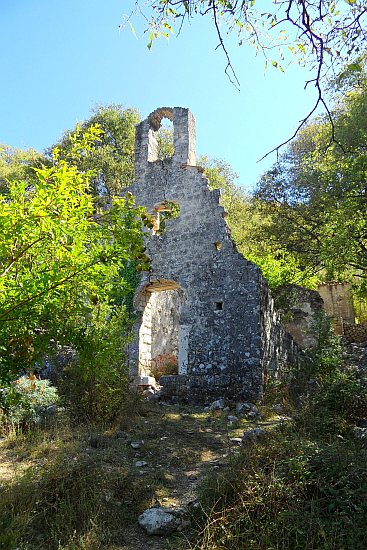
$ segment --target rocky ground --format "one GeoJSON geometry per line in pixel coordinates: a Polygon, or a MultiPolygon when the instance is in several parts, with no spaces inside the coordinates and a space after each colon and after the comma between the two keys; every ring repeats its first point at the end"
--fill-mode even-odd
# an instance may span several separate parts
{"type": "MultiPolygon", "coordinates": [[[[279,404],[264,410],[266,419],[253,404],[238,404],[230,408],[220,401],[208,408],[171,405],[165,403],[147,402],[131,418],[125,416],[114,429],[100,430],[90,426],[74,427],[65,416],[51,426],[22,436],[6,438],[0,441],[0,492],[4,495],[17,490],[24,511],[34,509],[27,502],[38,489],[44,487],[44,501],[37,505],[44,508],[55,498],[52,510],[61,503],[57,499],[73,503],[75,515],[83,504],[75,501],[79,499],[79,489],[73,490],[73,480],[85,477],[90,485],[86,494],[97,495],[100,523],[89,533],[85,528],[80,536],[84,544],[76,543],[72,548],[103,548],[114,550],[142,550],[151,548],[157,550],[187,550],[196,527],[192,518],[201,507],[199,491],[205,478],[221,472],[225,473],[242,445],[254,438],[262,437],[263,433],[288,420],[279,404]],[[58,488],[64,484],[62,494],[58,488]]],[[[343,353],[346,368],[367,370],[367,343],[345,345],[343,353]]],[[[27,527],[28,538],[25,546],[20,545],[13,547],[42,550],[51,548],[47,533],[37,532],[31,521],[27,527]]],[[[356,428],[356,438],[367,438],[367,420],[356,428]]],[[[90,510],[85,508],[85,517],[90,518],[90,510]]],[[[68,544],[60,544],[59,548],[71,548],[68,544]]],[[[63,525],[58,525],[59,533],[63,532],[63,525]]]]}
{"type": "MultiPolygon", "coordinates": [[[[129,422],[120,430],[100,432],[76,432],[68,430],[63,434],[30,444],[25,441],[12,444],[4,442],[0,445],[1,478],[7,483],[17,480],[30,471],[42,477],[43,468],[50,468],[50,461],[85,465],[87,469],[103,472],[105,479],[101,486],[101,497],[110,517],[115,519],[109,528],[103,548],[118,550],[168,549],[189,548],[190,531],[194,526],[189,526],[188,517],[193,509],[199,507],[197,489],[205,477],[226,467],[237,453],[244,433],[245,439],[261,436],[261,430],[270,429],[280,421],[279,411],[275,411],[272,420],[263,420],[257,409],[250,405],[230,410],[220,403],[205,411],[200,407],[191,407],[154,403],[146,404],[144,415],[133,422],[129,422]],[[156,517],[148,526],[143,523],[147,513],[137,522],[144,510],[153,509],[148,514],[156,517]],[[163,523],[157,528],[154,523],[158,514],[163,523]],[[160,534],[147,534],[156,531],[160,534]]],[[[39,549],[45,548],[40,538],[39,549]]]]}
{"type": "Polygon", "coordinates": [[[343,356],[344,364],[349,367],[356,368],[367,372],[367,341],[362,343],[345,343],[343,347],[343,356]]]}

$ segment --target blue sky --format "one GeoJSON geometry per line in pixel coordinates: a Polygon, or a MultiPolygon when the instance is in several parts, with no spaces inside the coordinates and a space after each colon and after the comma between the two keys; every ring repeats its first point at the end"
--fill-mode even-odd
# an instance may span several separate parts
{"type": "Polygon", "coordinates": [[[314,99],[313,91],[304,92],[303,86],[308,74],[294,63],[283,74],[272,67],[264,71],[264,61],[249,47],[237,47],[235,38],[228,38],[228,47],[241,84],[240,93],[230,83],[224,73],[225,60],[221,50],[215,50],[217,40],[209,22],[201,18],[184,28],[179,37],[155,42],[151,51],[147,47],[147,37],[141,35],[145,24],[141,17],[135,21],[136,39],[128,27],[119,32],[118,26],[134,5],[132,0],[0,0],[1,93],[0,110],[0,142],[21,148],[32,147],[41,150],[51,145],[78,121],[88,118],[91,109],[97,104],[121,103],[127,107],[135,107],[143,118],[159,106],[187,106],[196,117],[198,153],[227,160],[240,177],[239,183],[250,190],[258,178],[276,159],[275,154],[258,164],[258,159],[292,134],[300,119],[306,115],[314,99]]]}

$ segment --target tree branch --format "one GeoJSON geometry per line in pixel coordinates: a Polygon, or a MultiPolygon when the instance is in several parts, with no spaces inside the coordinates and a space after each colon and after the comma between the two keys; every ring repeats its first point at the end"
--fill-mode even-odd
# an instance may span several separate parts
{"type": "Polygon", "coordinates": [[[47,293],[57,288],[75,277],[82,272],[91,267],[97,263],[97,261],[95,261],[87,265],[71,274],[47,288],[39,292],[32,296],[27,297],[0,314],[0,322],[5,322],[9,320],[5,317],[12,312],[18,308],[23,306],[33,301],[47,293]]]}
{"type": "Polygon", "coordinates": [[[0,278],[5,276],[9,271],[14,264],[33,246],[39,242],[43,240],[45,240],[45,236],[41,237],[40,237],[28,245],[22,250],[14,257],[10,259],[7,266],[4,270],[0,275],[0,278]]]}
{"type": "Polygon", "coordinates": [[[227,64],[225,69],[225,73],[233,86],[239,91],[240,89],[240,83],[231,61],[231,60],[221,35],[217,18],[217,13],[216,2],[213,0],[212,7],[214,22],[217,34],[219,40],[219,44],[217,45],[216,49],[221,48],[226,56],[227,64]],[[233,79],[230,74],[230,73],[232,73],[233,79]]]}

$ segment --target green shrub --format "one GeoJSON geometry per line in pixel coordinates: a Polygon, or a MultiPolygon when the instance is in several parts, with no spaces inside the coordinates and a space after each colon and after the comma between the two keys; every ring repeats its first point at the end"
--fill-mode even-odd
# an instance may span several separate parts
{"type": "Polygon", "coordinates": [[[89,422],[110,423],[117,417],[124,406],[127,398],[128,388],[128,379],[125,364],[120,366],[111,364],[109,369],[98,370],[90,374],[86,377],[80,366],[71,364],[65,369],[62,381],[60,387],[60,394],[63,402],[70,412],[73,419],[79,422],[89,422]]]}
{"type": "Polygon", "coordinates": [[[129,380],[125,354],[125,350],[130,338],[130,329],[132,322],[124,306],[119,307],[101,306],[99,311],[95,311],[93,316],[89,321],[88,327],[81,332],[80,337],[76,344],[76,358],[64,369],[59,388],[63,403],[70,411],[74,420],[92,422],[109,423],[113,421],[124,407],[127,397],[129,380]]]}
{"type": "Polygon", "coordinates": [[[367,417],[367,385],[366,378],[357,370],[338,370],[330,382],[318,396],[315,400],[316,404],[326,407],[332,414],[339,414],[343,416],[347,422],[354,423],[359,420],[367,417]]]}
{"type": "Polygon", "coordinates": [[[366,453],[357,442],[337,440],[331,444],[324,442],[312,442],[289,427],[278,430],[262,443],[246,447],[228,471],[216,476],[210,475],[202,492],[201,499],[205,513],[198,525],[198,539],[193,547],[197,550],[222,550],[226,549],[267,550],[273,549],[292,550],[363,550],[367,543],[367,535],[365,530],[367,479],[366,453]]]}
{"type": "Polygon", "coordinates": [[[334,332],[331,325],[331,320],[322,312],[315,316],[314,327],[316,334],[316,347],[307,350],[303,368],[309,376],[313,376],[322,379],[328,378],[337,368],[341,364],[342,350],[339,337],[334,332]]]}
{"type": "Polygon", "coordinates": [[[332,328],[330,319],[323,312],[315,316],[314,325],[316,336],[316,345],[312,348],[306,350],[298,363],[290,366],[286,374],[286,378],[282,383],[288,386],[288,393],[294,403],[298,406],[303,399],[313,393],[318,387],[328,383],[333,377],[340,367],[342,360],[342,351],[340,339],[334,332],[332,328]]]}
{"type": "Polygon", "coordinates": [[[27,376],[22,376],[3,390],[1,402],[1,414],[0,419],[3,426],[14,424],[21,426],[37,423],[41,420],[42,414],[48,406],[59,402],[59,397],[56,388],[51,385],[49,380],[39,380],[32,374],[27,376]]]}
{"type": "Polygon", "coordinates": [[[326,437],[331,438],[340,434],[345,435],[349,428],[359,420],[367,417],[367,385],[366,380],[361,373],[356,370],[344,369],[337,369],[327,382],[319,386],[315,392],[304,401],[304,405],[295,416],[296,427],[314,438],[326,437]]]}

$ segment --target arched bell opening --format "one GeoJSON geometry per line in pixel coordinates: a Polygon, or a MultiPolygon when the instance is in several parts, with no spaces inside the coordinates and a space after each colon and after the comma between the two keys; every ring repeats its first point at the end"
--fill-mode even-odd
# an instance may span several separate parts
{"type": "Polygon", "coordinates": [[[187,109],[177,107],[173,108],[165,107],[161,107],[150,114],[148,118],[140,123],[136,126],[135,145],[135,173],[138,180],[142,177],[149,168],[152,163],[172,157],[171,162],[181,167],[196,166],[196,145],[195,120],[191,112],[187,109]],[[162,143],[160,132],[166,134],[165,138],[162,143]]]}
{"type": "Polygon", "coordinates": [[[153,162],[159,160],[164,160],[173,157],[175,152],[174,143],[174,128],[173,124],[174,116],[173,109],[164,107],[156,110],[148,117],[149,127],[150,127],[149,138],[149,156],[148,161],[153,162]]]}

